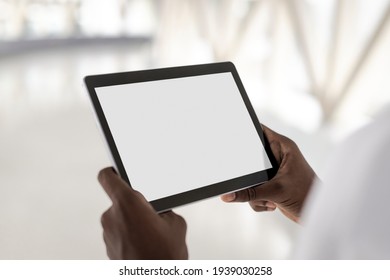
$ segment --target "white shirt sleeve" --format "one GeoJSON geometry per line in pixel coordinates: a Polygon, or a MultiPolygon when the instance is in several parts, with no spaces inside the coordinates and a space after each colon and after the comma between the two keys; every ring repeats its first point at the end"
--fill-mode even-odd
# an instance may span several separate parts
{"type": "Polygon", "coordinates": [[[302,234],[298,243],[294,257],[298,259],[390,259],[390,109],[379,115],[377,120],[353,135],[336,151],[335,155],[329,163],[329,167],[323,179],[323,183],[317,182],[313,192],[309,197],[303,213],[303,225],[302,234]]]}

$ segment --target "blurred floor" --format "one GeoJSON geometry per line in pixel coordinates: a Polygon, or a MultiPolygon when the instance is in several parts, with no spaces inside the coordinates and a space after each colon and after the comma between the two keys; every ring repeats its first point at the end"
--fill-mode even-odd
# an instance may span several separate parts
{"type": "MultiPolygon", "coordinates": [[[[1,58],[0,71],[0,131],[0,259],[106,259],[99,216],[111,204],[97,182],[96,177],[98,170],[110,164],[104,143],[95,126],[92,112],[82,82],[83,75],[98,73],[140,69],[153,67],[150,45],[142,44],[131,47],[115,46],[79,47],[40,51],[1,58]]],[[[299,227],[282,216],[279,212],[269,213],[255,213],[245,204],[228,205],[214,198],[176,209],[187,220],[189,253],[192,259],[282,259],[288,257],[292,249],[299,227]]],[[[265,123],[296,140],[311,163],[320,169],[331,146],[327,138],[320,134],[309,136],[285,126],[269,113],[258,112],[260,117],[265,123]],[[321,145],[322,149],[317,149],[315,145],[321,145]]]]}

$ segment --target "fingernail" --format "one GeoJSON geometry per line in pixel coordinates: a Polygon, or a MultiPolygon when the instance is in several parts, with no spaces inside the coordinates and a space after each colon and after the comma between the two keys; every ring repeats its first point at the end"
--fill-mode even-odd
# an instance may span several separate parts
{"type": "Polygon", "coordinates": [[[112,172],[117,175],[118,175],[116,171],[112,166],[111,168],[112,172]]]}
{"type": "Polygon", "coordinates": [[[276,209],[276,205],[272,205],[274,206],[267,206],[267,211],[275,211],[276,209]]]}
{"type": "Polygon", "coordinates": [[[230,193],[223,195],[223,200],[226,202],[230,202],[235,200],[236,196],[237,195],[233,192],[234,193],[230,193]]]}

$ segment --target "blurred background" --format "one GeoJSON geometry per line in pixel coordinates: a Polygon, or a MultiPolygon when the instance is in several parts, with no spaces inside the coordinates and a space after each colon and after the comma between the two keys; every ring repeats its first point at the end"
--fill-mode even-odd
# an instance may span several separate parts
{"type": "MultiPolygon", "coordinates": [[[[82,80],[84,75],[230,60],[235,63],[261,122],[296,141],[307,159],[320,177],[326,167],[326,161],[335,145],[355,130],[367,123],[390,101],[390,32],[390,0],[110,0],[0,0],[0,259],[106,259],[99,216],[111,204],[96,180],[98,170],[110,164],[104,143],[95,125],[92,111],[82,80]]],[[[176,209],[188,222],[188,245],[191,259],[287,259],[293,250],[300,227],[283,217],[278,211],[271,213],[256,213],[246,204],[225,205],[218,197],[176,209]]]]}

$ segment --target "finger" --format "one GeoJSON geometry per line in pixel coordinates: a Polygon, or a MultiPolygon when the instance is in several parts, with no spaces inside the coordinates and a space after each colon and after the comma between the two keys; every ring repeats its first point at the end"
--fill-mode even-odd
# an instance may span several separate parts
{"type": "Polygon", "coordinates": [[[116,198],[117,198],[118,194],[122,189],[127,188],[124,183],[120,178],[113,170],[110,166],[109,168],[105,168],[101,170],[98,174],[98,180],[107,194],[110,198],[112,200],[116,198]]]}
{"type": "Polygon", "coordinates": [[[232,193],[230,193],[221,195],[221,199],[225,202],[231,202],[235,200],[236,198],[236,193],[234,192],[232,193]]]}
{"type": "Polygon", "coordinates": [[[276,210],[277,206],[276,203],[269,201],[265,201],[265,205],[263,205],[269,208],[275,208],[276,210]]]}
{"type": "Polygon", "coordinates": [[[109,214],[112,208],[109,208],[106,212],[105,211],[101,217],[101,222],[103,229],[103,234],[102,232],[104,242],[106,246],[106,253],[110,260],[111,258],[112,260],[112,256],[110,252],[112,247],[113,247],[112,238],[109,237],[110,230],[111,228],[109,214]]]}
{"type": "Polygon", "coordinates": [[[264,134],[266,137],[270,145],[272,151],[277,160],[280,158],[281,160],[282,153],[286,152],[286,150],[290,150],[292,146],[293,147],[298,149],[295,142],[291,140],[291,139],[272,130],[266,126],[262,124],[264,134]]]}
{"type": "Polygon", "coordinates": [[[103,233],[103,239],[106,246],[105,245],[106,249],[106,254],[109,259],[110,259],[109,246],[108,237],[107,239],[106,234],[104,230],[103,233]]]}
{"type": "Polygon", "coordinates": [[[136,200],[140,199],[141,195],[133,190],[125,181],[116,174],[112,168],[104,168],[99,172],[98,176],[98,180],[102,186],[105,191],[112,201],[117,201],[121,199],[125,196],[127,200],[131,199],[136,200]]]}
{"type": "Polygon", "coordinates": [[[182,226],[186,226],[186,223],[183,217],[175,213],[171,210],[164,212],[160,214],[159,214],[161,218],[166,219],[164,220],[174,221],[182,225],[182,226]]]}
{"type": "Polygon", "coordinates": [[[254,211],[259,212],[266,212],[275,211],[276,208],[270,208],[262,206],[251,205],[251,207],[254,211]]]}
{"type": "Polygon", "coordinates": [[[273,202],[267,201],[250,201],[249,203],[253,210],[257,212],[268,211],[273,211],[278,207],[273,202]]]}
{"type": "Polygon", "coordinates": [[[161,214],[160,213],[160,217],[170,224],[173,227],[177,230],[183,231],[186,232],[187,230],[187,224],[184,218],[181,216],[177,214],[172,211],[168,211],[161,214]]]}
{"type": "Polygon", "coordinates": [[[137,212],[148,213],[153,215],[157,214],[152,206],[141,193],[131,188],[132,187],[116,174],[112,168],[105,168],[99,172],[98,179],[103,188],[110,198],[115,205],[120,206],[124,206],[125,209],[132,210],[134,214],[137,212]]]}
{"type": "Polygon", "coordinates": [[[226,194],[221,197],[223,201],[228,202],[247,202],[256,199],[256,192],[254,187],[249,187],[251,188],[244,189],[240,191],[232,193],[226,194]]]}
{"type": "Polygon", "coordinates": [[[245,202],[257,200],[266,200],[275,201],[276,198],[277,200],[280,193],[281,186],[276,178],[272,180],[267,182],[262,185],[255,187],[248,188],[234,193],[227,194],[222,196],[222,200],[226,202],[245,202]]]}
{"type": "Polygon", "coordinates": [[[162,215],[166,215],[165,216],[175,220],[182,224],[185,224],[186,222],[184,218],[180,215],[179,215],[172,211],[170,211],[165,213],[162,215]]]}
{"type": "Polygon", "coordinates": [[[281,135],[272,130],[263,124],[262,126],[265,137],[268,142],[271,149],[273,155],[279,165],[280,165],[283,157],[281,144],[284,138],[285,137],[281,135]]]}
{"type": "Polygon", "coordinates": [[[281,135],[272,130],[265,125],[263,124],[261,124],[263,131],[268,141],[271,142],[276,140],[280,138],[281,136],[281,135]]]}
{"type": "Polygon", "coordinates": [[[164,217],[169,217],[173,214],[175,213],[171,210],[169,210],[161,213],[159,213],[159,216],[164,217]]]}
{"type": "Polygon", "coordinates": [[[112,210],[112,207],[111,207],[105,211],[101,216],[100,221],[103,228],[103,229],[110,228],[110,224],[111,218],[110,218],[112,210]]]}

